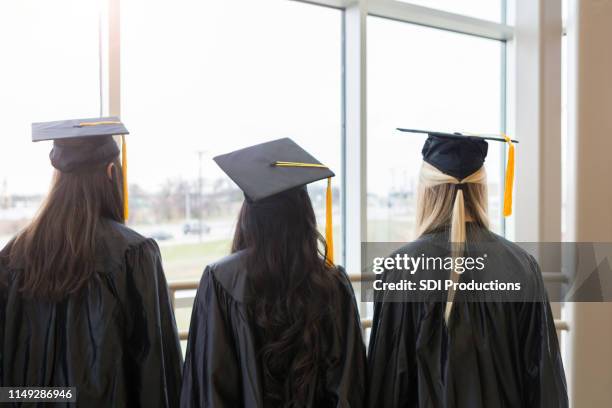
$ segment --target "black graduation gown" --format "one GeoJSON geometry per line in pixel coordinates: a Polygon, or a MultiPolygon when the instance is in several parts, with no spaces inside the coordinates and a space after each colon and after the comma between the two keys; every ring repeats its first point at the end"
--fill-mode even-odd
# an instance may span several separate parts
{"type": "MultiPolygon", "coordinates": [[[[521,248],[505,239],[468,223],[468,237],[478,237],[494,243],[495,253],[490,255],[485,272],[491,271],[495,278],[509,275],[527,285],[526,292],[541,293],[539,300],[520,302],[460,302],[459,291],[452,309],[448,330],[444,320],[445,302],[376,302],[368,355],[369,377],[369,407],[383,408],[519,408],[568,408],[568,401],[565,378],[554,322],[537,262],[521,248]]],[[[439,231],[426,235],[397,252],[417,257],[442,242],[448,250],[448,231],[439,231]]],[[[469,279],[478,278],[478,274],[472,274],[469,279]]]]}
{"type": "MultiPolygon", "coordinates": [[[[28,299],[21,296],[15,277],[20,270],[8,270],[6,256],[11,243],[0,254],[0,272],[5,282],[0,291],[0,386],[71,386],[77,389],[77,407],[177,407],[179,402],[182,356],[173,312],[162,266],[160,253],[155,241],[143,237],[119,223],[103,220],[98,232],[97,275],[80,294],[57,303],[28,299]]],[[[52,405],[72,407],[76,404],[54,404],[52,405]]]]}
{"type": "MultiPolygon", "coordinates": [[[[193,309],[183,375],[183,385],[181,395],[181,407],[234,408],[263,408],[263,385],[258,358],[258,337],[249,320],[244,300],[248,290],[246,281],[247,272],[243,266],[244,252],[238,252],[205,269],[196,297],[193,309]]],[[[348,279],[342,270],[343,282],[339,282],[343,290],[342,309],[338,311],[336,318],[341,332],[334,335],[333,353],[329,357],[338,361],[337,366],[327,374],[325,380],[330,402],[317,407],[364,407],[366,358],[358,312],[352,288],[348,279]]],[[[306,407],[315,407],[312,401],[304,401],[306,407]]]]}

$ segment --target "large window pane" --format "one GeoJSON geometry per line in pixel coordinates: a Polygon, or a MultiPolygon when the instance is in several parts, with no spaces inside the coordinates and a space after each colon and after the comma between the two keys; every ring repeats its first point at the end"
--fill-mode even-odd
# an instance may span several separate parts
{"type": "MultiPolygon", "coordinates": [[[[216,155],[253,144],[289,136],[335,170],[338,177],[334,180],[335,199],[336,255],[341,254],[339,185],[341,177],[341,11],[284,0],[180,1],[139,1],[122,2],[122,117],[131,132],[129,143],[130,158],[131,226],[146,234],[157,238],[161,246],[168,280],[199,278],[206,264],[228,254],[235,221],[243,196],[211,159],[216,155]]],[[[325,181],[308,186],[321,227],[324,223],[325,195],[325,181]]]]}
{"type": "MultiPolygon", "coordinates": [[[[421,149],[426,136],[395,131],[399,127],[455,132],[499,133],[501,126],[501,58],[502,44],[496,41],[374,17],[369,17],[368,23],[368,241],[406,241],[414,238],[415,203],[418,174],[422,162],[421,149]]],[[[489,187],[489,211],[493,230],[501,232],[500,202],[503,188],[501,177],[503,144],[490,142],[486,165],[489,187]]]]}
{"type": "Polygon", "coordinates": [[[49,185],[52,171],[48,156],[51,146],[50,142],[31,143],[30,122],[75,118],[94,117],[99,114],[99,0],[21,0],[0,2],[0,49],[2,53],[2,62],[0,66],[0,111],[2,115],[2,133],[3,147],[0,151],[0,245],[4,245],[35,213],[49,185]]]}
{"type": "Polygon", "coordinates": [[[504,5],[504,0],[417,0],[398,0],[401,2],[424,6],[454,13],[461,14],[482,19],[498,22],[502,22],[502,8],[504,5]]]}

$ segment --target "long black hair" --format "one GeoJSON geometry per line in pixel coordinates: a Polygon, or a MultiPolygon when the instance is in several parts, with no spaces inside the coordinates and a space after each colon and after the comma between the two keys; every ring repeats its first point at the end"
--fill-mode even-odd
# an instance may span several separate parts
{"type": "Polygon", "coordinates": [[[19,277],[21,290],[26,296],[54,301],[58,301],[70,294],[76,293],[93,277],[95,270],[96,233],[102,217],[123,223],[123,202],[121,168],[119,162],[115,159],[110,180],[107,174],[107,164],[96,165],[86,170],[72,173],[55,172],[50,191],[37,215],[12,243],[8,255],[10,268],[24,268],[19,277]]]}
{"type": "Polygon", "coordinates": [[[336,308],[339,297],[339,270],[325,262],[325,241],[317,229],[315,215],[306,188],[299,188],[287,191],[257,202],[247,200],[243,203],[235,233],[232,251],[246,250],[246,263],[249,283],[253,297],[248,300],[249,313],[260,335],[261,348],[258,357],[263,371],[266,407],[305,407],[305,401],[325,401],[323,375],[332,363],[326,358],[331,336],[336,335],[341,329],[334,327],[333,312],[336,308]]]}

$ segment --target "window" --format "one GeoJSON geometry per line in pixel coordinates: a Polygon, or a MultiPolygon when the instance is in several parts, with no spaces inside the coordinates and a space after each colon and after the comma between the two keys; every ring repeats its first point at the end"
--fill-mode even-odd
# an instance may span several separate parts
{"type": "MultiPolygon", "coordinates": [[[[368,200],[368,241],[406,242],[414,238],[415,204],[418,175],[422,161],[421,148],[426,136],[395,131],[400,127],[453,132],[457,131],[499,134],[502,127],[502,59],[503,43],[497,41],[370,16],[368,20],[368,200]]],[[[502,143],[490,142],[488,156],[485,164],[488,177],[490,218],[493,230],[500,232],[502,228],[500,203],[503,195],[502,162],[504,147],[502,143]]]]}
{"type": "MultiPolygon", "coordinates": [[[[338,10],[283,0],[254,1],[250,0],[206,1],[150,2],[142,0],[122,3],[122,117],[131,132],[129,143],[131,207],[130,226],[143,233],[157,238],[161,248],[168,280],[199,279],[205,265],[228,254],[235,221],[244,196],[212,160],[214,156],[253,144],[289,136],[335,171],[334,188],[334,213],[337,260],[342,252],[340,211],[342,110],[342,13],[338,10]]],[[[308,186],[322,231],[324,226],[326,180],[308,186]]],[[[188,315],[179,311],[176,315],[180,329],[188,328],[188,315]]]]}
{"type": "Polygon", "coordinates": [[[6,144],[0,150],[0,247],[4,245],[36,212],[51,180],[52,170],[48,157],[51,146],[50,142],[32,143],[30,125],[33,122],[74,118],[97,117],[100,111],[99,60],[99,6],[97,0],[59,0],[51,2],[42,0],[0,2],[0,46],[3,62],[0,66],[0,110],[3,114],[2,121],[2,137],[6,144]]]}

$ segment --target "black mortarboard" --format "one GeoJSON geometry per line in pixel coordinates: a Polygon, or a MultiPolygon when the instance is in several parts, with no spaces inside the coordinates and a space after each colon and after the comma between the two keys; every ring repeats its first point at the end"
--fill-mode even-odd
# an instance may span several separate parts
{"type": "Polygon", "coordinates": [[[127,220],[128,199],[127,194],[127,165],[126,148],[124,135],[130,134],[118,117],[105,117],[101,118],[78,119],[36,123],[32,123],[32,142],[53,140],[53,147],[49,155],[52,165],[60,171],[66,173],[82,171],[97,165],[108,163],[118,157],[120,152],[122,153],[122,166],[124,182],[124,216],[127,220]],[[122,146],[121,151],[114,139],[115,135],[122,135],[122,146]]]}
{"type": "Polygon", "coordinates": [[[465,135],[461,133],[450,133],[411,129],[397,128],[401,132],[419,133],[428,135],[422,150],[423,160],[442,172],[455,178],[460,181],[472,174],[483,166],[488,150],[488,140],[507,142],[510,147],[506,175],[506,183],[504,199],[504,216],[510,215],[512,211],[512,191],[514,175],[514,144],[519,142],[506,137],[502,138],[491,135],[465,135]]]}
{"type": "Polygon", "coordinates": [[[466,136],[460,137],[454,137],[436,134],[430,134],[425,143],[422,149],[423,160],[444,173],[454,177],[460,181],[480,169],[484,163],[488,150],[488,144],[486,140],[479,138],[466,136]]]}
{"type": "Polygon", "coordinates": [[[50,153],[51,164],[57,169],[63,172],[73,172],[99,164],[107,163],[117,157],[121,151],[112,136],[128,134],[129,133],[123,124],[115,116],[106,118],[82,119],[36,123],[32,123],[32,138],[33,142],[53,140],[53,147],[50,153]]]}
{"type": "Polygon", "coordinates": [[[285,138],[255,145],[215,157],[214,160],[219,166],[238,186],[250,200],[257,201],[290,189],[308,184],[326,178],[333,177],[334,173],[289,138],[285,138]]]}
{"type": "Polygon", "coordinates": [[[331,179],[335,174],[326,166],[322,164],[306,151],[288,137],[255,145],[215,157],[214,160],[219,166],[238,186],[249,200],[255,202],[285,191],[327,178],[328,182],[326,202],[326,239],[328,247],[328,260],[333,262],[333,245],[331,213],[331,179]]]}
{"type": "Polygon", "coordinates": [[[444,136],[462,139],[468,137],[502,142],[506,142],[510,141],[513,143],[520,143],[516,140],[511,139],[507,139],[504,137],[499,137],[498,135],[488,134],[481,134],[461,133],[457,132],[453,133],[443,132],[424,130],[411,129],[405,128],[398,128],[396,129],[402,132],[406,132],[424,134],[436,136],[444,136]]]}

